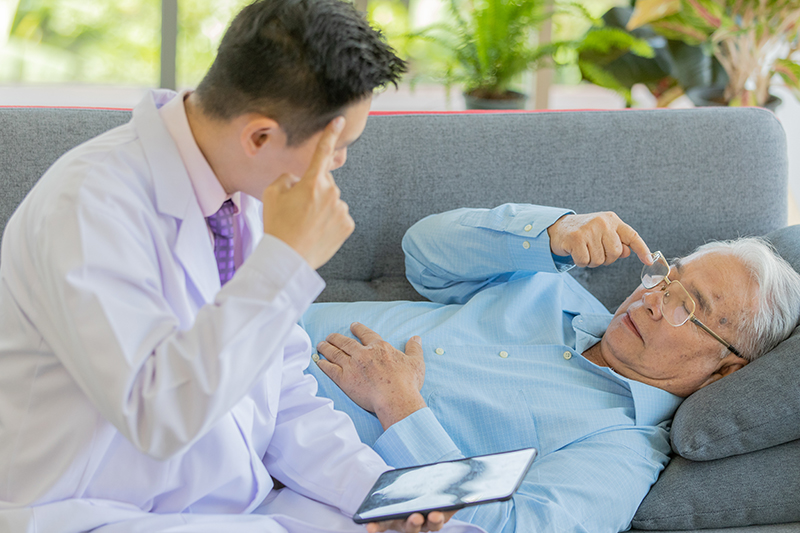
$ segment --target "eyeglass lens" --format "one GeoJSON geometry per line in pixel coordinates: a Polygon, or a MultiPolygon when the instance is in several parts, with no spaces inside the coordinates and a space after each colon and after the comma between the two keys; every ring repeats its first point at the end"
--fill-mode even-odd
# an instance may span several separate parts
{"type": "Polygon", "coordinates": [[[674,326],[680,326],[687,322],[696,307],[694,301],[680,282],[668,280],[670,268],[660,251],[653,254],[653,264],[644,266],[641,277],[644,288],[651,289],[662,283],[666,283],[661,303],[661,312],[668,323],[674,326]]]}

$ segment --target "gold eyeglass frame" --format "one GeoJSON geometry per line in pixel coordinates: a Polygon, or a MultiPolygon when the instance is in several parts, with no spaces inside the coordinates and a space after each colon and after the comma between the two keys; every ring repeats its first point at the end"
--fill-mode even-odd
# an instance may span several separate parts
{"type": "MultiPolygon", "coordinates": [[[[677,284],[686,294],[692,306],[688,318],[680,324],[676,325],[672,324],[666,319],[667,323],[674,327],[679,327],[690,321],[699,327],[722,344],[731,352],[740,357],[742,357],[740,352],[732,345],[726,341],[698,319],[695,315],[696,303],[686,288],[677,280],[670,280],[668,276],[669,275],[670,267],[663,255],[659,250],[651,254],[653,261],[653,265],[645,265],[642,270],[641,277],[642,285],[647,289],[652,289],[666,281],[663,291],[672,284],[677,284]],[[662,280],[650,286],[645,285],[645,272],[659,261],[667,270],[662,280]]],[[[664,298],[662,297],[660,304],[660,310],[663,316],[663,306],[664,298]]],[[[725,357],[724,353],[721,358],[725,357]]]]}

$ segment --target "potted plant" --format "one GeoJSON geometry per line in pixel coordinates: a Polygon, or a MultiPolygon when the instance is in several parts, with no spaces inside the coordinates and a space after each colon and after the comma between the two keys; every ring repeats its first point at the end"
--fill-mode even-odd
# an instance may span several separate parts
{"type": "Polygon", "coordinates": [[[631,90],[634,84],[643,84],[655,97],[657,107],[665,107],[688,91],[692,95],[699,88],[711,88],[722,91],[729,81],[719,61],[702,46],[692,46],[680,40],[667,39],[654,31],[652,27],[646,24],[629,31],[626,26],[633,12],[632,7],[613,7],[602,16],[602,28],[595,26],[589,30],[577,48],[578,52],[577,64],[584,79],[600,86],[614,90],[624,98],[628,107],[633,105],[631,90]]]}
{"type": "MultiPolygon", "coordinates": [[[[462,86],[467,109],[523,109],[527,96],[511,89],[522,73],[552,61],[554,55],[574,55],[580,52],[606,49],[606,40],[612,39],[620,46],[650,52],[646,42],[626,34],[617,28],[606,28],[581,5],[575,2],[561,3],[550,0],[449,0],[447,7],[452,20],[435,24],[407,35],[408,41],[403,48],[407,50],[412,60],[424,65],[424,74],[444,84],[448,91],[454,85],[462,86]],[[592,35],[573,40],[533,44],[533,35],[547,19],[556,14],[571,14],[597,25],[592,35]],[[424,50],[414,49],[413,43],[422,41],[431,46],[424,50]]],[[[418,76],[412,78],[412,84],[417,80],[418,76]]]]}
{"type": "Polygon", "coordinates": [[[408,48],[413,60],[415,55],[427,55],[424,62],[427,75],[443,83],[448,90],[454,85],[462,86],[468,109],[520,109],[524,107],[526,96],[510,89],[518,75],[526,71],[557,49],[552,43],[539,46],[532,44],[532,32],[552,14],[548,0],[449,0],[448,10],[452,20],[431,25],[408,36],[412,44],[408,48]],[[432,45],[438,52],[426,51],[416,54],[413,43],[420,41],[432,45]]]}
{"type": "Polygon", "coordinates": [[[800,3],[796,0],[636,0],[633,13],[627,25],[629,31],[648,24],[658,33],[669,39],[682,41],[689,45],[706,46],[724,69],[728,79],[726,87],[717,89],[700,87],[686,92],[695,101],[706,99],[709,104],[726,105],[767,105],[770,99],[769,88],[775,75],[780,75],[783,80],[796,94],[800,94],[800,65],[791,59],[800,46],[800,3]]]}

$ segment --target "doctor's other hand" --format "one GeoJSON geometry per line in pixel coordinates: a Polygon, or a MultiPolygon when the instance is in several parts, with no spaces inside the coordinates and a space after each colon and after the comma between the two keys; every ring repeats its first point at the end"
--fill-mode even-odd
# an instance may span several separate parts
{"type": "Polygon", "coordinates": [[[405,346],[405,353],[395,348],[369,328],[359,323],[352,323],[351,330],[358,340],[336,333],[329,335],[326,340],[319,343],[316,349],[326,358],[317,360],[318,367],[327,375],[357,404],[365,410],[375,413],[385,429],[426,405],[420,393],[424,381],[425,367],[422,347],[418,336],[412,337],[405,346]]]}
{"type": "Polygon", "coordinates": [[[559,256],[572,256],[573,262],[578,266],[596,267],[602,265],[608,265],[620,258],[628,257],[633,251],[644,264],[651,264],[650,251],[647,245],[634,229],[624,222],[612,211],[579,215],[575,214],[564,215],[547,229],[552,253],[559,256]]]}
{"type": "Polygon", "coordinates": [[[427,519],[420,513],[415,513],[405,520],[396,520],[373,523],[369,523],[367,526],[368,533],[375,533],[387,531],[396,531],[404,533],[418,533],[424,531],[439,531],[450,518],[454,515],[456,511],[441,512],[442,511],[433,511],[428,514],[427,519]]]}
{"type": "Polygon", "coordinates": [[[302,178],[285,173],[263,191],[263,209],[264,232],[280,239],[291,247],[306,260],[313,269],[317,269],[330,259],[354,230],[355,226],[347,205],[340,197],[340,191],[330,172],[335,154],[337,141],[345,123],[345,118],[340,116],[331,121],[322,132],[309,166],[302,178]]]}

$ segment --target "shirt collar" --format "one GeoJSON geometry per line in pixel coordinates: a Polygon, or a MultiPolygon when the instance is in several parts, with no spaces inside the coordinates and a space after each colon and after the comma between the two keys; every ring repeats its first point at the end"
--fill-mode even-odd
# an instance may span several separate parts
{"type": "Polygon", "coordinates": [[[611,322],[613,315],[607,313],[603,314],[596,314],[584,313],[573,318],[572,324],[576,334],[576,341],[575,350],[581,354],[598,342],[599,342],[611,322]]]}
{"type": "MultiPolygon", "coordinates": [[[[181,158],[185,166],[204,217],[207,217],[217,212],[223,203],[229,198],[197,144],[190,128],[184,104],[185,99],[192,92],[185,89],[163,105],[159,110],[160,115],[168,132],[175,142],[181,158]]],[[[238,214],[240,207],[240,193],[236,192],[231,197],[238,214]]]]}
{"type": "MultiPolygon", "coordinates": [[[[634,401],[635,416],[637,425],[657,425],[671,418],[684,398],[682,398],[659,388],[621,376],[608,367],[597,367],[603,369],[606,373],[627,384],[634,401]]],[[[572,322],[573,328],[576,333],[576,352],[581,354],[599,341],[610,324],[613,316],[609,314],[591,314],[587,313],[575,317],[572,322]]]]}

